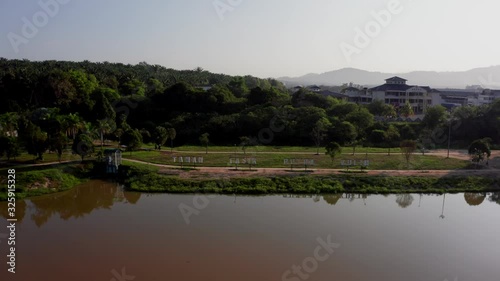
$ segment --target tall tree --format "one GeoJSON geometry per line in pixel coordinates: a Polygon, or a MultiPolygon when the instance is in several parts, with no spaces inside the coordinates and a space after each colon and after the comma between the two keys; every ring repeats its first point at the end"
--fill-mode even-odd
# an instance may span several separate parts
{"type": "Polygon", "coordinates": [[[49,147],[48,136],[47,132],[42,131],[42,129],[38,126],[31,123],[28,126],[25,130],[25,134],[24,138],[25,140],[26,148],[29,154],[36,156],[36,160],[43,160],[43,155],[49,147]]]}
{"type": "Polygon", "coordinates": [[[246,150],[248,146],[249,146],[251,141],[250,137],[244,136],[242,137],[240,137],[240,144],[242,151],[243,149],[244,154],[246,154],[246,150]]]}
{"type": "Polygon", "coordinates": [[[3,154],[4,155],[6,156],[8,161],[12,158],[16,159],[15,158],[15,157],[20,156],[20,149],[18,141],[18,138],[14,137],[6,136],[0,136],[0,158],[3,154]]]}
{"type": "Polygon", "coordinates": [[[18,124],[20,117],[20,115],[16,112],[9,112],[0,115],[0,134],[15,137],[18,129],[18,124]]]}
{"type": "Polygon", "coordinates": [[[171,146],[171,153],[173,150],[173,142],[176,137],[177,133],[175,129],[176,128],[168,128],[167,131],[167,135],[169,140],[170,138],[171,146]]]}
{"type": "Polygon", "coordinates": [[[391,150],[392,145],[393,147],[394,142],[398,140],[400,137],[399,131],[397,129],[394,125],[390,125],[386,131],[384,133],[384,139],[386,143],[388,150],[388,156],[390,156],[391,150]]]}
{"type": "Polygon", "coordinates": [[[139,131],[142,137],[144,143],[149,143],[151,139],[151,133],[145,128],[143,128],[139,131]]]}
{"type": "Polygon", "coordinates": [[[330,121],[326,118],[322,117],[324,118],[322,118],[316,122],[311,132],[311,136],[313,140],[316,147],[316,155],[319,155],[319,149],[322,142],[325,138],[326,137],[326,133],[328,130],[332,125],[330,121]]]}
{"type": "Polygon", "coordinates": [[[84,128],[84,122],[78,113],[73,114],[71,113],[65,117],[64,122],[64,127],[65,125],[67,135],[72,137],[73,141],[78,133],[78,132],[84,128]]]}
{"type": "Polygon", "coordinates": [[[202,134],[199,138],[199,140],[202,146],[204,146],[206,150],[206,154],[208,154],[208,144],[210,143],[209,138],[209,134],[207,133],[202,134]]]}
{"type": "Polygon", "coordinates": [[[408,167],[411,158],[417,147],[417,145],[415,141],[413,140],[403,140],[400,144],[401,153],[402,153],[406,161],[408,167]]]}
{"type": "Polygon", "coordinates": [[[371,113],[376,116],[379,116],[387,118],[392,118],[396,116],[396,112],[393,105],[387,104],[382,100],[378,99],[376,99],[371,103],[367,105],[367,107],[370,112],[371,113]]]}
{"type": "Polygon", "coordinates": [[[155,147],[159,149],[157,150],[161,150],[161,147],[164,145],[168,138],[169,137],[167,129],[161,126],[157,126],[153,135],[153,138],[155,143],[155,147]]]}
{"type": "Polygon", "coordinates": [[[110,103],[107,97],[103,94],[101,94],[101,96],[95,106],[93,111],[95,115],[94,115],[96,119],[100,120],[107,119],[111,120],[114,122],[116,119],[116,113],[114,109],[110,103]]]}
{"type": "Polygon", "coordinates": [[[56,151],[58,157],[58,161],[61,162],[63,153],[65,148],[66,148],[69,140],[67,136],[64,132],[59,132],[54,135],[49,136],[49,145],[51,150],[56,151]]]}
{"type": "Polygon", "coordinates": [[[93,154],[94,150],[94,146],[92,137],[85,133],[79,133],[74,140],[72,146],[72,151],[80,156],[83,162],[85,157],[91,156],[93,154]]]}
{"type": "Polygon", "coordinates": [[[406,102],[404,105],[399,108],[399,114],[407,118],[412,115],[414,114],[413,108],[409,102],[406,102]]]}
{"type": "Polygon", "coordinates": [[[136,129],[130,129],[126,131],[125,131],[122,137],[122,141],[125,146],[126,144],[126,150],[130,152],[130,153],[135,150],[138,150],[142,145],[142,141],[143,141],[141,133],[136,129]]]}
{"type": "Polygon", "coordinates": [[[426,109],[425,115],[422,121],[422,126],[428,129],[433,130],[440,125],[444,124],[446,121],[447,117],[447,113],[446,108],[440,105],[430,107],[426,109]]]}
{"type": "Polygon", "coordinates": [[[113,121],[110,119],[105,119],[101,120],[98,120],[97,122],[96,129],[99,135],[101,143],[101,149],[103,149],[104,143],[104,136],[110,133],[113,129],[114,125],[114,121],[113,121]]]}
{"type": "Polygon", "coordinates": [[[345,119],[356,127],[357,131],[358,138],[363,138],[366,134],[367,129],[373,125],[374,121],[374,117],[366,108],[362,107],[358,107],[358,109],[350,113],[345,116],[345,119]]]}
{"type": "Polygon", "coordinates": [[[490,141],[489,139],[480,139],[473,141],[470,145],[468,149],[468,153],[474,163],[476,163],[476,166],[482,161],[486,158],[487,160],[491,156],[490,141]]]}
{"type": "Polygon", "coordinates": [[[333,164],[333,162],[336,156],[341,154],[342,153],[342,149],[340,145],[338,143],[334,142],[330,142],[325,148],[326,150],[325,154],[330,156],[333,164]]]}

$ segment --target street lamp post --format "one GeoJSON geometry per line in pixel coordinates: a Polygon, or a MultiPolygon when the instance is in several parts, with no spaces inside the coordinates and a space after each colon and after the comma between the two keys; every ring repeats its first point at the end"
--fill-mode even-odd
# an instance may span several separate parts
{"type": "Polygon", "coordinates": [[[451,136],[451,126],[452,120],[450,117],[449,124],[448,140],[448,145],[447,158],[451,157],[450,156],[450,152],[451,136]]]}
{"type": "Polygon", "coordinates": [[[445,202],[446,193],[445,195],[444,193],[443,198],[442,212],[441,215],[440,214],[439,218],[443,219],[445,218],[444,214],[445,202]]]}

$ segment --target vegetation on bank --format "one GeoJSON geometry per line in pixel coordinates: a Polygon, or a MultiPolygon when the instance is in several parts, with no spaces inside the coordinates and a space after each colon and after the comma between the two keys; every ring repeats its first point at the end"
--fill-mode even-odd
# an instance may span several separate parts
{"type": "MultiPolygon", "coordinates": [[[[17,199],[36,196],[64,191],[68,190],[81,183],[90,177],[93,164],[90,162],[83,164],[61,165],[38,167],[28,167],[16,169],[16,189],[15,193],[17,199]]],[[[3,201],[7,200],[7,174],[6,169],[0,169],[2,172],[0,176],[0,182],[2,183],[0,187],[0,201],[3,201]]]]}
{"type": "Polygon", "coordinates": [[[499,180],[495,179],[479,177],[460,177],[454,176],[438,178],[434,177],[405,177],[369,176],[358,174],[315,176],[294,175],[244,178],[214,177],[209,175],[204,179],[182,179],[174,176],[162,175],[149,169],[136,165],[127,167],[125,175],[124,182],[129,190],[141,192],[184,193],[208,193],[231,194],[308,194],[331,193],[368,193],[372,194],[383,193],[435,193],[458,192],[483,192],[500,190],[499,180]]]}

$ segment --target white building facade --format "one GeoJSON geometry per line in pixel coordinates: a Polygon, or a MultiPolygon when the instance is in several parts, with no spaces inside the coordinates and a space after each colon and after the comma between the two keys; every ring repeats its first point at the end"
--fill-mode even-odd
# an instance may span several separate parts
{"type": "Polygon", "coordinates": [[[427,86],[416,86],[408,85],[405,79],[398,77],[394,77],[386,79],[386,83],[382,85],[369,89],[368,92],[373,98],[373,100],[381,100],[388,104],[390,104],[397,108],[406,104],[409,103],[413,109],[415,115],[423,115],[428,107],[441,103],[440,95],[439,92],[434,90],[427,86]]]}

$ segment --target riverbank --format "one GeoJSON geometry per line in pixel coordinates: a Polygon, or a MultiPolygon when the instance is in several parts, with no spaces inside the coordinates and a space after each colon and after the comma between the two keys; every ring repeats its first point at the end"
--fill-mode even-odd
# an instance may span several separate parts
{"type": "Polygon", "coordinates": [[[177,175],[166,173],[157,167],[134,163],[130,166],[123,166],[126,171],[123,180],[128,190],[142,192],[175,193],[207,193],[230,194],[307,194],[330,193],[368,193],[373,194],[384,193],[438,193],[481,192],[500,191],[500,179],[495,177],[451,175],[439,177],[431,176],[397,176],[358,174],[322,174],[316,175],[305,173],[273,174],[263,175],[252,175],[250,171],[246,176],[231,176],[231,173],[221,174],[206,174],[202,177],[192,178],[182,178],[177,175]]]}
{"type": "MultiPolygon", "coordinates": [[[[90,179],[92,174],[93,162],[87,162],[83,163],[57,164],[40,166],[14,167],[8,169],[15,169],[16,181],[16,198],[20,199],[65,191],[70,189],[90,179]]],[[[0,169],[1,173],[0,178],[0,201],[7,201],[7,174],[6,169],[0,169]]]]}
{"type": "MultiPolygon", "coordinates": [[[[345,170],[317,169],[305,172],[299,170],[291,171],[269,168],[252,171],[206,167],[195,169],[181,169],[128,161],[125,161],[126,165],[121,165],[118,179],[125,184],[127,190],[148,193],[206,193],[229,194],[310,194],[361,193],[365,194],[410,193],[447,193],[470,192],[487,192],[500,191],[500,178],[496,170],[412,171],[399,170],[387,171],[369,171],[345,173],[345,170]]],[[[69,190],[79,184],[93,178],[105,178],[104,169],[91,160],[84,163],[73,163],[20,167],[16,168],[16,195],[18,199],[37,196],[69,190]]],[[[0,201],[7,200],[7,173],[2,172],[0,178],[0,201]]]]}

